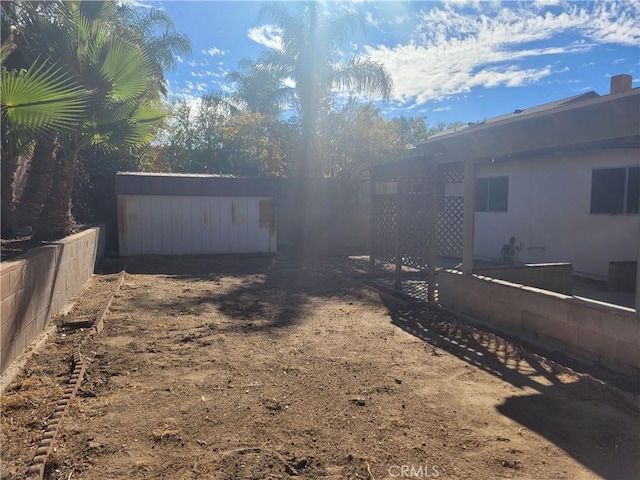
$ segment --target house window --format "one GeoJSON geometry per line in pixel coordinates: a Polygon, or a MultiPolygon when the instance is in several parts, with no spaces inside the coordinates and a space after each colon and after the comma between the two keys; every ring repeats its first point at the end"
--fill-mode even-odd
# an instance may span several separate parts
{"type": "Polygon", "coordinates": [[[492,177],[490,178],[482,178],[476,180],[476,212],[508,212],[508,177],[492,177]]]}
{"type": "Polygon", "coordinates": [[[591,196],[591,214],[638,214],[640,207],[640,167],[622,167],[620,168],[597,169],[592,171],[591,196]]]}

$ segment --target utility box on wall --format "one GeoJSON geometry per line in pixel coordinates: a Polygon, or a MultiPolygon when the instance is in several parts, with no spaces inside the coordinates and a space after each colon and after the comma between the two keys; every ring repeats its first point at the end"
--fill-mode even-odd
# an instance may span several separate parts
{"type": "Polygon", "coordinates": [[[185,174],[136,173],[123,172],[117,175],[116,184],[119,248],[121,257],[146,254],[173,255],[264,253],[275,253],[277,249],[277,218],[276,185],[273,178],[238,178],[225,176],[185,174]]]}

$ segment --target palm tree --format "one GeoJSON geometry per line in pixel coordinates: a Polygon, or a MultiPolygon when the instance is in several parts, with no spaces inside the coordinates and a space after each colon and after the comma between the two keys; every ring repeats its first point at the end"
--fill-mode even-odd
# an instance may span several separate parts
{"type": "Polygon", "coordinates": [[[283,79],[289,77],[295,82],[295,88],[301,122],[303,145],[297,175],[305,177],[317,170],[315,159],[315,141],[318,119],[322,111],[329,109],[331,94],[337,89],[347,90],[353,93],[368,94],[386,99],[390,97],[392,89],[392,79],[381,64],[356,56],[345,62],[340,61],[340,47],[364,24],[352,14],[346,13],[338,19],[330,18],[318,11],[320,4],[316,2],[304,2],[298,15],[291,14],[287,8],[281,4],[271,3],[264,6],[261,12],[261,17],[269,17],[281,31],[282,42],[280,48],[266,51],[258,58],[258,64],[270,70],[283,79]]]}
{"type": "Polygon", "coordinates": [[[149,59],[154,89],[165,97],[168,93],[165,76],[165,71],[175,68],[179,56],[190,55],[192,50],[191,42],[186,35],[176,31],[172,20],[165,11],[153,8],[136,8],[127,4],[121,4],[118,8],[117,20],[118,24],[118,29],[135,43],[143,48],[149,59]]]}
{"type": "Polygon", "coordinates": [[[50,16],[54,10],[50,4],[38,4],[30,3],[18,8],[14,2],[3,2],[2,7],[2,42],[0,54],[1,69],[0,98],[2,118],[1,166],[1,195],[2,237],[11,237],[14,233],[14,194],[13,185],[18,157],[33,148],[34,140],[39,138],[44,145],[33,152],[37,156],[52,154],[55,132],[67,130],[80,120],[86,104],[87,94],[58,64],[52,63],[46,55],[40,55],[25,46],[29,43],[37,43],[41,25],[40,16],[50,16]]]}
{"type": "Polygon", "coordinates": [[[152,11],[144,14],[124,16],[115,1],[88,2],[74,1],[70,2],[2,2],[2,124],[3,128],[2,145],[2,224],[12,224],[10,216],[13,203],[12,183],[17,155],[29,145],[33,154],[21,205],[20,219],[38,227],[37,235],[42,238],[50,238],[68,233],[72,226],[71,197],[78,158],[82,150],[89,145],[101,146],[106,149],[129,149],[149,142],[154,130],[165,114],[160,107],[160,94],[167,93],[163,69],[171,66],[174,53],[185,53],[191,50],[187,37],[176,33],[170,20],[164,12],[152,11]],[[13,41],[14,29],[19,39],[13,41]]]}
{"type": "Polygon", "coordinates": [[[67,66],[73,78],[91,93],[81,122],[77,124],[71,133],[58,135],[59,149],[57,153],[54,177],[38,223],[36,236],[41,239],[49,239],[68,234],[72,228],[71,200],[78,157],[83,149],[90,145],[101,145],[107,149],[125,148],[150,142],[155,126],[164,118],[164,111],[158,107],[157,95],[150,80],[152,71],[149,58],[144,49],[114,28],[114,20],[117,9],[115,2],[102,2],[64,2],[61,8],[58,32],[60,36],[52,46],[56,54],[67,66]]]}
{"type": "Polygon", "coordinates": [[[233,100],[250,112],[276,117],[295,102],[295,91],[290,87],[285,85],[280,77],[271,69],[260,63],[255,63],[248,59],[244,59],[239,62],[239,66],[242,71],[231,72],[226,76],[237,85],[233,100]]]}

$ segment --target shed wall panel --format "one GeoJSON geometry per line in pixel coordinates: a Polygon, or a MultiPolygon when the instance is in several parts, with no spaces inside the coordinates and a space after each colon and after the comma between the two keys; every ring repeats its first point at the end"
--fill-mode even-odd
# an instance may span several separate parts
{"type": "Polygon", "coordinates": [[[139,195],[120,195],[118,198],[120,238],[120,255],[127,256],[146,254],[177,255],[242,253],[276,253],[276,203],[273,197],[215,197],[193,196],[139,195]]]}

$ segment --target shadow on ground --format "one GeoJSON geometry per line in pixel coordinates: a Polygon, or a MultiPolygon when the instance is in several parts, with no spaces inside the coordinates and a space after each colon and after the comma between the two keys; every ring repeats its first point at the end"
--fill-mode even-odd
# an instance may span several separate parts
{"type": "Polygon", "coordinates": [[[640,478],[640,420],[637,410],[616,400],[607,386],[595,384],[585,376],[572,383],[562,380],[556,371],[540,357],[533,355],[524,355],[520,347],[491,334],[485,335],[478,331],[466,329],[449,314],[440,310],[422,309],[399,309],[392,304],[388,304],[392,323],[433,346],[447,351],[468,363],[520,389],[529,387],[539,392],[531,395],[514,395],[495,407],[499,412],[549,440],[595,473],[605,478],[620,479],[640,478]]]}
{"type": "Polygon", "coordinates": [[[231,255],[227,256],[145,256],[105,260],[101,266],[103,272],[126,270],[128,275],[160,275],[205,285],[205,289],[199,288],[196,293],[187,288],[181,295],[159,302],[142,295],[133,300],[137,307],[154,309],[172,314],[197,314],[205,310],[205,305],[213,305],[220,312],[235,322],[216,327],[221,331],[230,330],[250,333],[293,326],[303,321],[311,308],[315,298],[344,295],[348,291],[353,292],[355,287],[341,279],[336,273],[313,262],[301,263],[292,258],[279,255],[231,255]],[[236,283],[229,288],[229,283],[236,283]],[[223,279],[226,286],[222,286],[223,279]]]}

